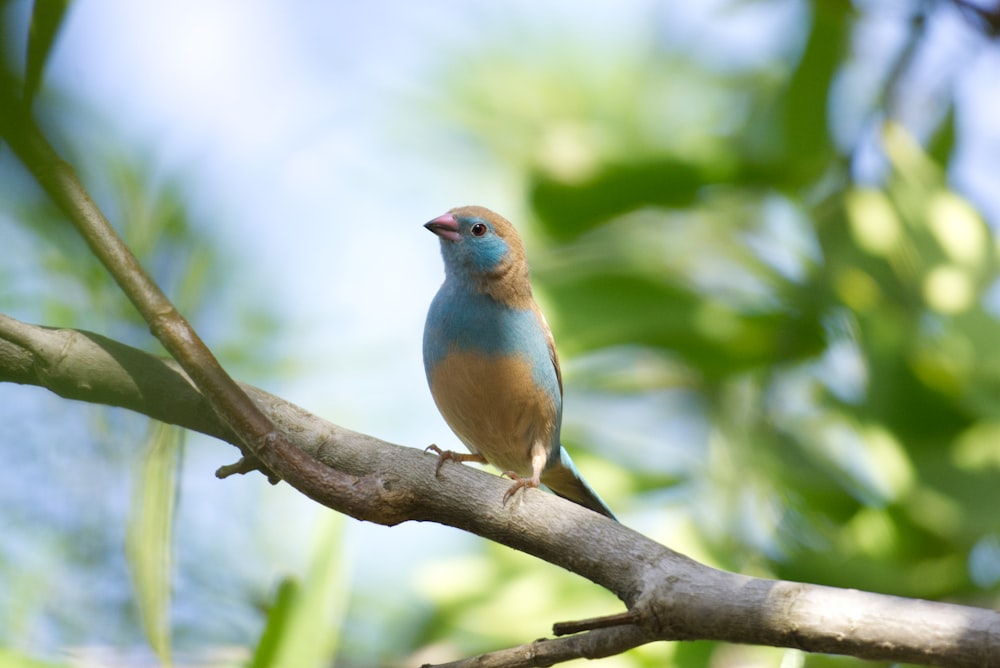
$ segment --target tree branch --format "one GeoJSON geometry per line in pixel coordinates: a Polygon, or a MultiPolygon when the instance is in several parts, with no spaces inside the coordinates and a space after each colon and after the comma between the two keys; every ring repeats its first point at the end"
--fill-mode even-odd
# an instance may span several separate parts
{"type": "MultiPolygon", "coordinates": [[[[409,520],[432,521],[456,527],[533,555],[578,574],[616,593],[635,616],[635,622],[534,643],[448,665],[457,666],[540,666],[574,658],[607,656],[650,641],[703,639],[791,647],[812,652],[847,654],[862,658],[934,665],[982,667],[1000,664],[1000,613],[985,609],[806,584],[761,579],[720,571],[696,562],[625,527],[553,495],[532,489],[505,507],[499,502],[509,485],[498,477],[467,467],[446,465],[435,479],[436,457],[334,425],[255,387],[242,385],[257,407],[287,435],[299,451],[357,482],[348,504],[338,494],[319,501],[359,519],[390,525],[409,520]]],[[[64,397],[120,406],[233,442],[233,432],[217,417],[178,366],[93,333],[37,327],[0,315],[0,380],[42,386],[64,397]]]]}
{"type": "Polygon", "coordinates": [[[95,255],[102,263],[148,324],[152,332],[181,366],[211,408],[237,437],[236,443],[245,456],[252,453],[268,469],[311,498],[346,512],[362,513],[370,506],[362,501],[371,481],[357,479],[320,464],[294,445],[247,396],[240,386],[229,376],[194,330],[142,268],[135,257],[95,204],[69,164],[62,159],[35,125],[28,106],[0,76],[0,134],[32,175],[77,229],[95,255]]]}

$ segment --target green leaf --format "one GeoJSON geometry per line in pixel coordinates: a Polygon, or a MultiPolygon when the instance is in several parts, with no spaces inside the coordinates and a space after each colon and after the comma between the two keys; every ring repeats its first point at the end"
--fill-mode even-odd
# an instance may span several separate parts
{"type": "Polygon", "coordinates": [[[696,640],[691,642],[676,643],[676,647],[674,648],[673,665],[679,668],[693,668],[703,666],[710,665],[714,653],[721,645],[716,642],[696,640]]]}
{"type": "Polygon", "coordinates": [[[274,660],[290,632],[288,628],[293,616],[293,611],[303,595],[302,586],[295,578],[288,577],[281,581],[275,594],[274,600],[268,613],[266,624],[255,651],[250,668],[266,668],[277,665],[274,660]]]}
{"type": "Polygon", "coordinates": [[[810,310],[744,312],[719,301],[710,300],[677,284],[636,274],[597,271],[555,279],[545,285],[553,323],[557,323],[559,345],[568,355],[611,346],[637,344],[666,349],[680,354],[684,361],[709,376],[726,376],[748,368],[811,356],[823,349],[824,336],[817,314],[810,310]]]}
{"type": "Polygon", "coordinates": [[[138,607],[144,630],[151,647],[164,665],[171,665],[170,617],[173,523],[177,487],[177,473],[184,436],[184,429],[153,421],[145,457],[134,490],[132,507],[127,529],[126,550],[138,607]]]}
{"type": "Polygon", "coordinates": [[[950,104],[947,113],[935,130],[929,141],[928,152],[937,164],[943,167],[948,167],[956,142],[956,117],[954,104],[950,104]]]}
{"type": "Polygon", "coordinates": [[[300,583],[291,577],[282,581],[275,596],[275,601],[269,612],[265,628],[250,664],[251,668],[325,668],[332,665],[339,643],[341,623],[348,599],[347,564],[338,545],[343,533],[344,517],[333,513],[325,512],[320,517],[312,556],[304,580],[300,583]]]}
{"type": "Polygon", "coordinates": [[[842,65],[853,25],[851,3],[842,0],[824,3],[812,3],[808,24],[801,27],[809,32],[801,55],[785,85],[770,95],[753,90],[754,110],[740,136],[742,172],[752,174],[756,172],[772,186],[794,192],[815,182],[837,164],[829,120],[830,90],[835,76],[842,65]]]}
{"type": "Polygon", "coordinates": [[[36,0],[32,14],[27,51],[24,96],[26,107],[30,104],[41,85],[44,69],[69,4],[69,0],[36,0]]]}
{"type": "Polygon", "coordinates": [[[806,47],[785,94],[781,99],[782,108],[781,119],[788,165],[793,171],[789,175],[800,174],[800,183],[807,183],[818,177],[828,165],[833,152],[828,118],[829,92],[834,77],[841,64],[852,25],[850,21],[851,3],[841,0],[813,4],[813,22],[806,47]]]}
{"type": "Polygon", "coordinates": [[[645,206],[684,207],[694,204],[700,189],[708,183],[718,181],[709,177],[701,166],[695,163],[664,157],[658,159],[626,164],[609,164],[586,181],[569,183],[541,174],[535,176],[531,196],[531,203],[545,230],[557,240],[571,240],[611,218],[645,206]]]}

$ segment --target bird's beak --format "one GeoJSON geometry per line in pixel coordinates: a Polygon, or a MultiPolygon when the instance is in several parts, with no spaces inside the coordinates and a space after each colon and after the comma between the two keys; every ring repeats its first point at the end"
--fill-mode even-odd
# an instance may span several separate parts
{"type": "Polygon", "coordinates": [[[458,231],[459,227],[458,222],[452,213],[446,213],[426,223],[424,227],[441,238],[453,241],[458,241],[461,237],[458,231]]]}

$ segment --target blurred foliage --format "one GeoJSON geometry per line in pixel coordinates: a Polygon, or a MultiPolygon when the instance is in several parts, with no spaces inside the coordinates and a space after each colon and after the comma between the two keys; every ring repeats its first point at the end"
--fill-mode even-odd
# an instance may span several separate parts
{"type": "MultiPolygon", "coordinates": [[[[15,118],[19,107],[32,107],[38,124],[76,172],[94,200],[145,268],[178,308],[197,328],[228,368],[245,378],[277,373],[282,363],[274,343],[281,322],[262,297],[260,284],[244,291],[226,281],[236,262],[222,239],[214,238],[202,219],[219,213],[201,209],[193,186],[182,174],[159,167],[155,158],[133,147],[125,148],[115,129],[96,118],[86,119],[97,127],[77,128],[84,103],[42,88],[43,70],[68,9],[68,0],[52,0],[31,4],[29,30],[18,23],[18,10],[28,3],[0,4],[0,28],[5,50],[24,42],[23,76],[15,53],[0,53],[0,113],[15,118]]],[[[0,201],[0,216],[17,227],[9,231],[7,265],[16,267],[26,253],[45,271],[0,274],[20,289],[0,295],[0,307],[52,326],[91,328],[140,348],[162,352],[146,325],[59,210],[23,170],[6,146],[0,141],[0,176],[8,187],[0,201]]]]}
{"type": "Polygon", "coordinates": [[[0,664],[6,668],[65,668],[65,664],[61,664],[39,661],[6,649],[0,648],[0,664]]]}
{"type": "MultiPolygon", "coordinates": [[[[126,155],[112,144],[70,149],[70,162],[81,167],[84,182],[141,263],[189,320],[197,324],[200,333],[214,343],[213,349],[233,371],[249,377],[273,374],[279,367],[278,352],[272,343],[279,326],[278,317],[249,293],[239,291],[225,280],[235,258],[227,257],[225,246],[197,224],[188,193],[191,188],[179,176],[156,174],[150,157],[126,155]]],[[[147,350],[163,353],[144,322],[52,202],[36,188],[24,188],[22,196],[3,203],[0,208],[20,230],[15,230],[44,268],[44,283],[27,285],[0,300],[0,304],[50,325],[97,329],[110,336],[147,350]]],[[[7,164],[7,172],[17,167],[7,164]]]]}
{"type": "Polygon", "coordinates": [[[341,548],[346,518],[326,511],[320,520],[310,563],[302,580],[287,577],[279,586],[267,616],[267,623],[248,668],[323,668],[330,665],[339,645],[339,633],[348,598],[347,577],[349,570],[341,548]]]}
{"type": "MultiPolygon", "coordinates": [[[[734,73],[699,68],[658,44],[635,63],[594,64],[601,56],[583,54],[571,69],[558,57],[541,63],[482,48],[445,79],[461,99],[442,112],[465,125],[465,137],[525,174],[535,280],[568,370],[566,418],[571,449],[591,447],[605,459],[604,469],[624,467],[629,487],[603,485],[601,468],[581,467],[625,519],[677,549],[725,568],[767,576],[995,607],[1000,593],[1000,536],[991,509],[1000,499],[1000,449],[997,445],[1000,321],[997,238],[971,205],[948,186],[947,170],[956,146],[954,99],[922,145],[879,102],[836,92],[835,81],[852,62],[851,37],[865,17],[847,2],[816,2],[787,36],[808,35],[797,54],[734,73]],[[873,148],[834,140],[832,113],[869,116],[885,167],[877,182],[859,183],[852,168],[855,153],[873,148]],[[573,386],[590,398],[585,415],[574,417],[573,386]],[[700,125],[692,127],[682,109],[690,100],[702,113],[700,125]],[[613,420],[641,415],[653,435],[613,420]],[[616,88],[601,76],[609,69],[624,73],[616,88]],[[671,429],[670,420],[700,423],[697,429],[671,429]],[[627,443],[636,437],[646,441],[640,453],[627,443]],[[681,138],[663,138],[664,128],[676,128],[681,138]],[[631,413],[610,408],[627,402],[637,408],[631,413]]],[[[726,665],[742,652],[742,665],[777,665],[783,653],[698,644],[671,649],[672,666],[726,665]]],[[[488,621],[475,622],[485,594],[454,600],[437,597],[450,621],[469,639],[489,629],[494,637],[464,652],[508,643],[488,621]]],[[[532,571],[478,574],[477,591],[502,591],[542,567],[523,565],[532,571]]],[[[857,661],[800,655],[789,666],[854,665],[857,661]]],[[[913,64],[901,61],[881,84],[902,96],[898,77],[913,64]]],[[[618,665],[665,665],[634,651],[618,665]]],[[[534,602],[569,598],[535,584],[534,602]]],[[[562,613],[550,609],[538,618],[584,617],[573,603],[562,613]]]]}
{"type": "MultiPolygon", "coordinates": [[[[99,653],[109,646],[126,647],[146,639],[163,665],[171,665],[172,639],[191,635],[191,629],[172,625],[174,515],[184,437],[178,430],[119,410],[70,404],[53,421],[40,410],[38,432],[26,437],[16,424],[2,433],[8,446],[4,466],[16,472],[7,490],[19,504],[1,504],[0,521],[9,539],[0,548],[0,586],[7,594],[0,606],[0,666],[49,666],[19,651],[49,644],[49,656],[63,656],[66,644],[85,645],[100,639],[99,653]],[[72,449],[50,447],[51,441],[72,441],[72,449]],[[127,570],[132,574],[132,591],[128,591],[127,570]]],[[[136,256],[188,319],[192,320],[230,370],[246,379],[276,374],[282,363],[277,343],[278,316],[260,285],[246,292],[227,280],[235,262],[226,245],[198,223],[202,216],[185,176],[158,168],[154,157],[126,147],[112,126],[78,132],[85,102],[66,98],[43,84],[43,75],[69,5],[68,0],[45,0],[34,3],[0,3],[0,120],[6,130],[22,108],[31,108],[44,132],[71,165],[136,256]]],[[[0,222],[4,243],[0,245],[0,308],[18,317],[52,326],[92,329],[135,346],[164,354],[146,325],[50,198],[40,190],[0,137],[0,222]]],[[[223,584],[217,572],[234,566],[221,564],[211,573],[223,584]]],[[[129,659],[112,656],[95,660],[103,663],[129,659]]],[[[195,587],[185,582],[181,590],[187,597],[195,587]]],[[[139,649],[139,661],[148,662],[151,656],[139,649]]],[[[192,660],[192,652],[184,650],[181,662],[192,660]]],[[[89,659],[77,657],[71,665],[82,665],[89,659]]],[[[249,598],[245,582],[238,596],[249,598]]]]}

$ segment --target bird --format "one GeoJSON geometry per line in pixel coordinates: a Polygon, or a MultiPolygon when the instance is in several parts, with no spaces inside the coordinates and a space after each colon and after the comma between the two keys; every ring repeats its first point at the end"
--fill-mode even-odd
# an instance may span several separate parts
{"type": "Polygon", "coordinates": [[[502,499],[504,505],[517,491],[544,485],[555,494],[617,521],[613,512],[581,476],[560,440],[563,402],[562,376],[552,333],[533,296],[523,242],[512,224],[502,216],[482,206],[456,207],[423,225],[439,238],[446,276],[428,311],[423,336],[423,358],[428,384],[436,406],[453,432],[468,449],[469,454],[427,447],[438,455],[436,475],[446,461],[489,463],[514,481],[502,499]]]}

